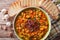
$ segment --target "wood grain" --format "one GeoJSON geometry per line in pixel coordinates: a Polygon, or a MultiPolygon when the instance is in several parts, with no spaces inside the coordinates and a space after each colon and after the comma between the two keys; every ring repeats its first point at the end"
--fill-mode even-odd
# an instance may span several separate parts
{"type": "Polygon", "coordinates": [[[17,0],[0,0],[0,10],[4,8],[8,9],[9,5],[13,2],[17,0]]]}
{"type": "MultiPolygon", "coordinates": [[[[12,31],[7,31],[3,30],[0,28],[0,40],[18,40],[14,34],[15,37],[14,38],[10,38],[9,36],[9,32],[10,32],[12,31]]],[[[17,0],[0,0],[0,10],[4,9],[8,9],[8,8],[11,4],[13,2],[17,0]]],[[[4,27],[7,25],[1,25],[4,24],[6,23],[6,21],[2,20],[3,16],[4,15],[0,13],[0,27],[4,27]]]]}

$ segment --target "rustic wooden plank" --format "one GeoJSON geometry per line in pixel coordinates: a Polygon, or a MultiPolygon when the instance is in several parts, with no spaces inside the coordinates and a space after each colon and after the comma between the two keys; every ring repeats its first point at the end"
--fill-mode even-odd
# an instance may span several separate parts
{"type": "MultiPolygon", "coordinates": [[[[5,23],[7,22],[2,19],[4,15],[0,13],[0,40],[17,40],[15,34],[14,37],[16,38],[9,38],[9,32],[11,31],[6,31],[1,29],[1,24],[7,24],[5,23]],[[8,37],[8,38],[7,39],[7,37],[8,37]]],[[[0,0],[0,9],[1,11],[4,7],[4,9],[8,9],[9,5],[13,2],[17,0],[0,0]]],[[[5,27],[7,25],[2,25],[2,27],[5,27]]]]}
{"type": "Polygon", "coordinates": [[[8,9],[9,5],[13,2],[17,0],[0,0],[0,10],[4,8],[8,9]]]}

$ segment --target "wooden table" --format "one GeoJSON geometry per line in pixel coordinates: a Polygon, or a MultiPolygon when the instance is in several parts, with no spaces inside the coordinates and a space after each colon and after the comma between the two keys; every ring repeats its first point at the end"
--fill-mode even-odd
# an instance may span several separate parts
{"type": "Polygon", "coordinates": [[[0,10],[4,8],[8,9],[9,5],[16,0],[0,0],[0,10]]]}
{"type": "MultiPolygon", "coordinates": [[[[11,38],[8,36],[8,32],[10,31],[5,31],[0,29],[0,40],[17,40],[16,36],[15,38],[11,38]]],[[[0,0],[0,10],[4,9],[8,9],[8,8],[11,3],[15,1],[16,0],[0,0]]],[[[6,23],[6,21],[2,20],[2,16],[3,17],[1,13],[0,16],[0,26],[1,26],[3,27],[7,25],[2,25],[6,23]]]]}

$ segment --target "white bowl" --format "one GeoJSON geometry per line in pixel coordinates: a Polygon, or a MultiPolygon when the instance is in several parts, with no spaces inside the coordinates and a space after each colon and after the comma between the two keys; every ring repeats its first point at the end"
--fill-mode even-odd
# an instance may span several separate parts
{"type": "MultiPolygon", "coordinates": [[[[45,40],[48,36],[50,32],[51,28],[51,23],[50,18],[47,12],[41,8],[37,7],[25,7],[27,8],[23,8],[20,12],[25,9],[30,8],[35,8],[39,9],[44,12],[47,17],[49,23],[49,27],[47,32],[43,38],[39,40],[45,40]]],[[[20,38],[19,37],[16,32],[15,30],[15,26],[14,25],[16,17],[20,14],[18,13],[15,17],[13,23],[14,31],[16,36],[21,40],[24,40],[20,38]]]]}

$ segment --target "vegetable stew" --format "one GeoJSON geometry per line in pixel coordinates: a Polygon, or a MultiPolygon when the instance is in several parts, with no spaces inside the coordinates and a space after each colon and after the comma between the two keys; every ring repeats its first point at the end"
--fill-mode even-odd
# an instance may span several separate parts
{"type": "Polygon", "coordinates": [[[22,10],[16,18],[15,23],[15,30],[19,38],[23,39],[24,40],[39,40],[44,37],[48,30],[49,25],[47,17],[44,12],[39,9],[35,8],[29,8],[22,10]]]}

